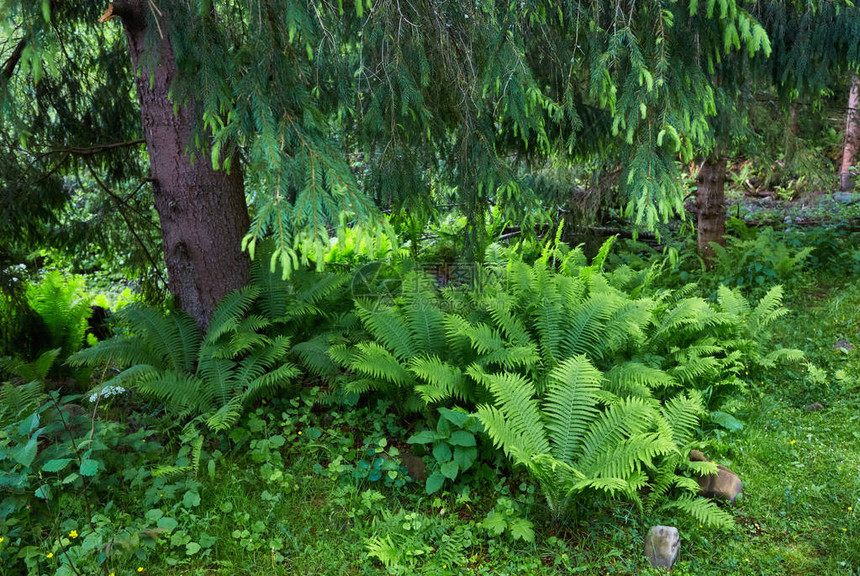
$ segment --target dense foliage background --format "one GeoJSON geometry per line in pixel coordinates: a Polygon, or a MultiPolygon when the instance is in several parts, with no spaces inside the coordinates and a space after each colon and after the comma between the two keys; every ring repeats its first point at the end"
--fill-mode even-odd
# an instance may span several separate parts
{"type": "Polygon", "coordinates": [[[0,537],[0,574],[248,573],[648,573],[641,540],[652,524],[675,524],[682,532],[681,574],[854,574],[860,565],[855,509],[860,505],[860,454],[857,450],[860,201],[852,189],[860,132],[857,110],[860,12],[848,2],[738,2],[731,0],[643,2],[366,2],[121,0],[101,7],[85,1],[0,2],[0,537]],[[745,496],[730,503],[700,491],[700,479],[718,472],[717,464],[730,466],[743,479],[745,496]]]}

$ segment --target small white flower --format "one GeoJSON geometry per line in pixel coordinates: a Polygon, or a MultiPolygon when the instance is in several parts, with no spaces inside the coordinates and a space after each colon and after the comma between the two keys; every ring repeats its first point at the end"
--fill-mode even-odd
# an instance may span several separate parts
{"type": "Polygon", "coordinates": [[[105,386],[99,391],[93,392],[89,397],[89,401],[92,403],[96,402],[99,398],[105,399],[113,396],[117,396],[125,393],[128,391],[126,389],[120,386],[105,386]]]}

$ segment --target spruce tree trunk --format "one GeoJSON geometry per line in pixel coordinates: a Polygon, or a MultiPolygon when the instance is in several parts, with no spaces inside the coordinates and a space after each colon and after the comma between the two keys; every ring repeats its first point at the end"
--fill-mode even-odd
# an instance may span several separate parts
{"type": "Polygon", "coordinates": [[[850,191],[855,187],[850,177],[850,169],[855,163],[860,146],[860,76],[854,76],[849,96],[843,153],[840,175],[840,189],[843,191],[850,191]]]}
{"type": "Polygon", "coordinates": [[[187,151],[193,150],[191,136],[199,111],[193,101],[186,106],[175,106],[168,96],[171,83],[177,72],[170,37],[169,13],[165,3],[159,3],[159,30],[151,30],[157,40],[155,44],[146,45],[148,4],[146,0],[129,0],[112,4],[113,13],[122,19],[132,60],[137,72],[135,80],[140,104],[144,135],[149,153],[155,206],[160,219],[169,288],[177,306],[195,318],[200,328],[205,328],[218,302],[229,292],[246,284],[250,265],[249,257],[241,251],[241,241],[250,226],[244,191],[243,176],[238,162],[233,162],[230,173],[212,168],[211,161],[198,152],[193,164],[187,151]],[[157,69],[140,69],[141,59],[153,45],[159,51],[157,69]]]}
{"type": "Polygon", "coordinates": [[[725,246],[725,226],[726,212],[724,190],[727,166],[727,159],[723,157],[711,158],[704,161],[697,175],[697,182],[696,203],[698,222],[697,240],[700,254],[707,264],[713,263],[715,254],[710,242],[725,246]]]}

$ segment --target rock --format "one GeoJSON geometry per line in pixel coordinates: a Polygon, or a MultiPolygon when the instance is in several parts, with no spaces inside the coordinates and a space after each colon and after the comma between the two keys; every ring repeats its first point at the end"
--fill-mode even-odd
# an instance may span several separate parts
{"type": "Polygon", "coordinates": [[[833,199],[837,202],[845,204],[850,204],[859,200],[860,200],[860,194],[856,194],[851,192],[837,192],[833,194],[833,199]]]}
{"type": "Polygon", "coordinates": [[[842,349],[849,352],[853,350],[853,346],[847,341],[843,339],[840,339],[834,344],[833,349],[842,349]]]}
{"type": "Polygon", "coordinates": [[[406,469],[409,476],[414,482],[424,482],[428,476],[426,466],[422,458],[415,455],[409,451],[404,450],[401,454],[400,457],[401,462],[406,469]]]}
{"type": "Polygon", "coordinates": [[[671,570],[677,559],[680,546],[680,536],[677,528],[669,526],[662,526],[658,525],[651,528],[646,536],[644,546],[644,553],[654,568],[662,568],[671,570]]]}
{"type": "MultiPolygon", "coordinates": [[[[717,464],[718,471],[717,474],[709,475],[705,475],[698,478],[700,489],[699,495],[704,497],[727,500],[733,505],[737,503],[738,499],[742,499],[743,495],[743,486],[741,481],[737,475],[727,467],[717,464]]],[[[689,456],[689,460],[703,462],[710,461],[701,451],[695,450],[691,450],[689,456]]]]}
{"type": "Polygon", "coordinates": [[[813,403],[807,405],[803,407],[804,410],[809,411],[817,411],[823,409],[824,407],[821,403],[817,402],[813,402],[813,403]]]}
{"type": "Polygon", "coordinates": [[[718,473],[714,475],[705,475],[698,478],[700,489],[699,495],[704,497],[728,500],[733,505],[743,497],[743,486],[741,481],[737,475],[727,467],[717,464],[718,473]]]}
{"type": "Polygon", "coordinates": [[[700,451],[695,449],[690,451],[689,456],[689,460],[691,461],[706,462],[710,460],[700,451]]]}

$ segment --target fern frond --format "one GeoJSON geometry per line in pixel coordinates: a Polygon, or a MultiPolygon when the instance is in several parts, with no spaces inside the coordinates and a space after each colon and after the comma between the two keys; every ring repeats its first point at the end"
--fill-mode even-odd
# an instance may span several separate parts
{"type": "Polygon", "coordinates": [[[127,323],[137,342],[160,360],[151,364],[171,370],[193,370],[201,338],[199,329],[192,317],[182,311],[174,310],[166,314],[152,307],[132,303],[117,313],[121,320],[127,323]]]}
{"type": "Polygon", "coordinates": [[[298,356],[299,360],[304,368],[310,372],[319,376],[330,376],[336,373],[338,367],[331,357],[328,353],[330,346],[327,334],[320,334],[310,340],[294,345],[291,351],[298,356]]]}
{"type": "Polygon", "coordinates": [[[547,431],[552,444],[551,452],[555,458],[565,463],[572,464],[590,423],[597,413],[595,394],[600,388],[602,377],[599,371],[593,367],[585,356],[581,355],[568,359],[553,370],[550,374],[551,381],[547,389],[543,406],[547,431]]]}
{"type": "Polygon", "coordinates": [[[739,289],[733,290],[724,285],[720,285],[718,289],[718,300],[720,308],[724,311],[739,317],[740,318],[746,317],[751,311],[750,306],[746,299],[741,295],[739,289]]]}
{"type": "Polygon", "coordinates": [[[367,378],[360,378],[358,379],[347,379],[342,385],[344,391],[348,393],[360,395],[372,390],[378,390],[386,385],[378,380],[367,378]]]}
{"type": "Polygon", "coordinates": [[[44,383],[40,380],[35,380],[17,385],[7,382],[0,386],[0,428],[21,420],[27,416],[36,412],[41,405],[48,399],[48,395],[44,392],[44,383]]]}
{"type": "Polygon", "coordinates": [[[749,315],[749,319],[751,328],[757,331],[762,330],[768,326],[777,319],[787,314],[787,310],[782,306],[783,294],[783,290],[781,286],[777,285],[771,288],[761,299],[749,315]]]}
{"type": "Polygon", "coordinates": [[[163,357],[154,353],[136,341],[132,341],[118,337],[99,341],[95,346],[83,349],[67,359],[67,363],[72,366],[88,366],[92,367],[101,365],[112,364],[120,366],[130,366],[140,364],[159,366],[163,364],[163,357]]]}
{"type": "Polygon", "coordinates": [[[651,467],[655,457],[669,453],[676,449],[671,440],[657,433],[647,433],[645,434],[635,434],[616,443],[612,446],[602,450],[587,460],[587,465],[581,465],[581,469],[589,477],[596,477],[628,479],[643,466],[651,467]]]}
{"type": "Polygon", "coordinates": [[[533,383],[514,373],[488,374],[475,367],[470,367],[467,373],[488,388],[494,397],[497,408],[487,406],[479,407],[478,413],[483,422],[488,433],[498,447],[502,447],[507,452],[527,460],[532,454],[549,453],[549,443],[546,438],[537,402],[534,398],[535,390],[533,383]]]}
{"type": "Polygon", "coordinates": [[[562,344],[565,333],[563,319],[563,308],[556,295],[556,299],[546,299],[534,312],[534,324],[537,330],[542,354],[545,364],[549,367],[555,366],[563,356],[562,344]]]}
{"type": "Polygon", "coordinates": [[[489,306],[489,314],[495,324],[502,330],[508,341],[515,346],[524,347],[530,347],[535,345],[534,340],[521,320],[512,313],[511,308],[512,303],[510,297],[503,293],[494,296],[493,305],[489,306]]]}
{"type": "MultiPolygon", "coordinates": [[[[202,377],[203,381],[198,391],[198,395],[194,400],[194,404],[190,404],[204,412],[225,404],[239,386],[234,369],[236,365],[234,361],[221,358],[208,358],[201,362],[198,368],[197,376],[202,377]]],[[[184,399],[182,404],[189,404],[184,399]]]]}
{"type": "Polygon", "coordinates": [[[381,380],[402,386],[414,385],[414,379],[409,371],[402,365],[398,359],[385,348],[374,342],[364,342],[357,346],[357,354],[350,364],[351,368],[360,373],[381,380]]]}
{"type": "Polygon", "coordinates": [[[598,360],[603,357],[605,349],[614,345],[608,339],[605,329],[605,324],[621,304],[618,298],[605,294],[594,294],[576,308],[571,317],[564,322],[563,334],[559,351],[560,358],[578,354],[587,354],[592,360],[598,360]]]}
{"type": "Polygon", "coordinates": [[[719,372],[720,364],[718,360],[710,356],[702,358],[691,358],[674,367],[668,368],[667,372],[678,381],[684,384],[691,384],[707,375],[717,375],[719,372]]]}
{"type": "Polygon", "coordinates": [[[477,360],[478,363],[484,367],[492,365],[500,366],[507,370],[514,370],[518,368],[528,368],[539,364],[541,359],[536,346],[533,344],[528,346],[518,346],[510,348],[504,348],[485,355],[477,360]]]}
{"type": "Polygon", "coordinates": [[[410,360],[409,369],[426,384],[417,385],[415,389],[428,404],[452,398],[456,398],[463,401],[468,401],[472,395],[472,387],[460,368],[444,362],[435,356],[421,356],[410,360]]]}
{"type": "Polygon", "coordinates": [[[248,382],[260,377],[286,356],[290,343],[288,338],[284,336],[279,336],[270,340],[266,339],[266,345],[257,347],[251,350],[248,355],[239,361],[236,376],[237,381],[241,383],[248,382]]]}
{"type": "Polygon", "coordinates": [[[294,365],[290,363],[284,363],[274,370],[268,371],[244,385],[245,389],[243,393],[239,396],[241,404],[247,406],[247,404],[265,393],[270,393],[275,390],[284,386],[300,374],[300,370],[294,365]]]}
{"type": "Polygon", "coordinates": [[[638,398],[621,399],[599,415],[597,419],[592,423],[582,442],[582,453],[578,461],[581,470],[593,469],[593,465],[602,454],[612,449],[626,438],[645,431],[653,418],[654,413],[651,405],[638,398]]]}
{"type": "Polygon", "coordinates": [[[420,351],[413,341],[412,334],[409,327],[403,318],[394,309],[382,309],[374,310],[368,304],[358,301],[357,306],[357,312],[364,325],[378,342],[393,353],[398,359],[406,361],[417,355],[420,351]]]}
{"type": "Polygon", "coordinates": [[[60,347],[44,352],[33,362],[25,362],[21,360],[10,358],[0,358],[0,368],[18,377],[24,382],[30,382],[47,378],[50,371],[62,350],[60,347]]]}
{"type": "Polygon", "coordinates": [[[442,313],[432,300],[427,299],[416,299],[405,306],[406,321],[416,349],[426,354],[438,354],[442,352],[445,342],[445,334],[442,313]]]}
{"type": "Polygon", "coordinates": [[[678,385],[678,381],[662,370],[634,361],[629,361],[613,366],[605,375],[607,389],[619,396],[638,396],[642,398],[651,398],[653,390],[667,389],[678,385]]]}
{"type": "Polygon", "coordinates": [[[729,529],[734,526],[734,521],[731,515],[720,508],[713,502],[704,498],[691,496],[693,495],[685,494],[676,499],[667,501],[660,509],[669,509],[673,508],[678,509],[690,515],[700,523],[707,526],[722,529],[729,529]]]}
{"type": "Polygon", "coordinates": [[[613,497],[620,493],[635,501],[639,499],[638,495],[633,487],[628,482],[623,479],[614,477],[588,477],[575,483],[568,488],[568,493],[582,492],[588,488],[605,492],[613,497]]]}
{"type": "Polygon", "coordinates": [[[374,536],[366,540],[365,545],[368,557],[375,557],[387,568],[399,565],[401,558],[401,547],[395,544],[389,535],[384,537],[374,536]]]}
{"type": "Polygon", "coordinates": [[[673,440],[678,447],[683,446],[692,441],[695,433],[700,424],[700,417],[705,414],[704,404],[700,394],[692,391],[687,394],[679,394],[664,404],[661,411],[671,430],[673,440]]]}
{"type": "Polygon", "coordinates": [[[237,331],[244,316],[249,310],[258,292],[255,288],[250,287],[242,290],[236,290],[225,296],[215,309],[210,320],[204,339],[204,344],[215,344],[221,336],[229,332],[237,331]]]}
{"type": "Polygon", "coordinates": [[[796,349],[779,348],[779,349],[774,350],[759,360],[758,364],[764,367],[774,367],[781,364],[797,362],[798,363],[806,360],[806,356],[803,351],[796,349]]]}
{"type": "Polygon", "coordinates": [[[206,398],[206,382],[190,373],[158,370],[143,371],[135,380],[135,388],[143,395],[153,397],[163,401],[170,407],[177,409],[181,416],[197,409],[201,411],[207,410],[210,405],[206,398]]]}

